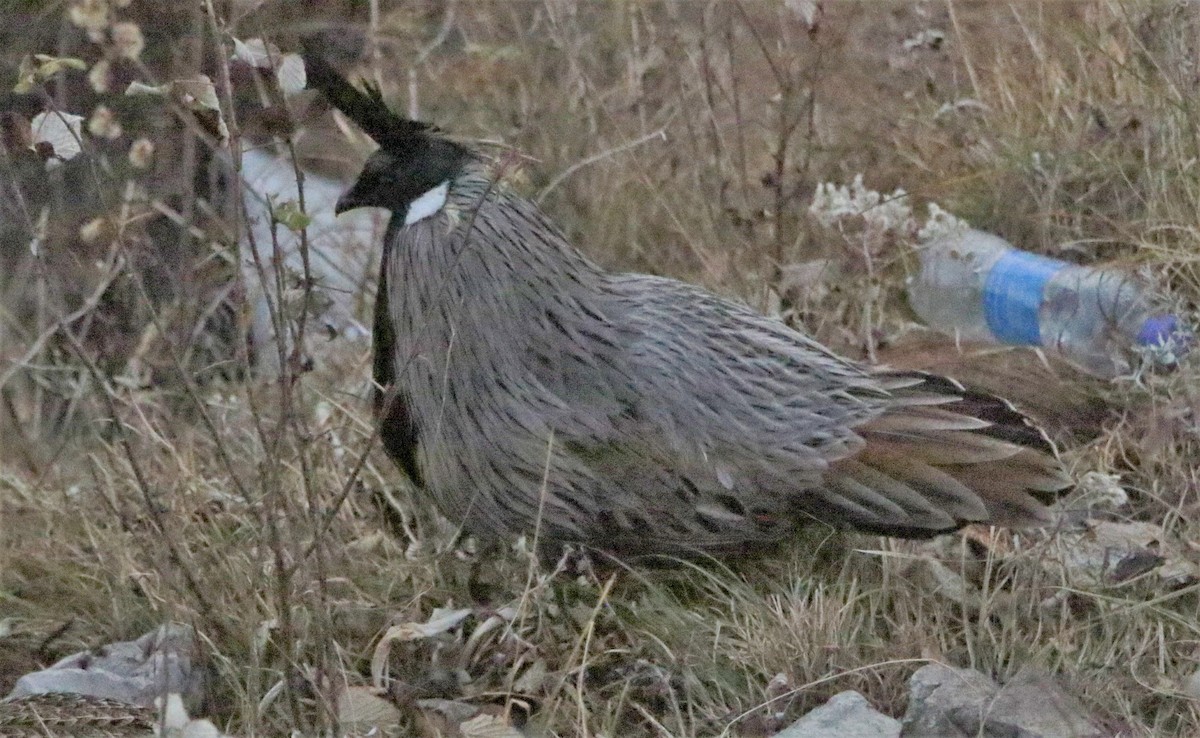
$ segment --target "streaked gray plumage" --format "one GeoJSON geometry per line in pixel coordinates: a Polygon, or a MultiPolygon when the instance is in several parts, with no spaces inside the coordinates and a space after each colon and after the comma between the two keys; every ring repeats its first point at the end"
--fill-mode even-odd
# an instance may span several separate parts
{"type": "Polygon", "coordinates": [[[479,534],[499,536],[537,529],[542,540],[579,542],[624,552],[734,551],[787,538],[796,525],[812,519],[886,533],[928,534],[977,520],[1020,525],[1045,520],[1042,506],[1024,490],[1051,492],[1063,485],[1044,439],[1002,401],[968,392],[946,379],[911,373],[873,372],[835,355],[784,324],[688,284],[643,274],[608,274],[571,247],[538,207],[491,182],[482,166],[472,164],[452,182],[444,209],[407,227],[396,217],[384,252],[384,319],[392,328],[391,344],[378,343],[402,408],[383,418],[385,437],[397,423],[416,430],[412,471],[443,513],[479,534]]]}
{"type": "Polygon", "coordinates": [[[445,515],[488,538],[536,532],[542,542],[573,542],[624,553],[738,552],[783,540],[811,520],[893,535],[927,536],[975,521],[1017,525],[1044,523],[1048,514],[1037,498],[1065,486],[1049,441],[1005,402],[933,375],[873,369],[839,357],[786,325],[694,286],[666,278],[606,272],[573,248],[536,205],[512,192],[472,152],[406,120],[386,129],[382,103],[332,81],[322,89],[382,143],[353,188],[339,202],[339,211],[364,205],[388,207],[395,211],[385,241],[374,338],[384,446],[445,515]],[[449,181],[445,205],[417,220],[417,195],[449,181]]]}

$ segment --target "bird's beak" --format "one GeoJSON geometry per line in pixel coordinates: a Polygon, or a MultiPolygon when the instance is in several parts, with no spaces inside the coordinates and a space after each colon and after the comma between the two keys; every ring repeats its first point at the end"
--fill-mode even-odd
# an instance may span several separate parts
{"type": "Polygon", "coordinates": [[[335,214],[340,214],[347,211],[366,206],[369,204],[370,197],[364,197],[364,189],[361,180],[356,180],[349,189],[342,193],[335,205],[335,214]]]}
{"type": "Polygon", "coordinates": [[[339,215],[344,212],[360,207],[355,193],[352,189],[343,194],[337,201],[334,209],[335,215],[339,215]]]}

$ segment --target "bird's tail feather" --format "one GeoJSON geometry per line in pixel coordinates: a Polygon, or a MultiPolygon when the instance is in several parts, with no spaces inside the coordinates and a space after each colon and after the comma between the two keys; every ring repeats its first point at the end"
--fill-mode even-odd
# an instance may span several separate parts
{"type": "Polygon", "coordinates": [[[882,370],[877,377],[893,397],[889,409],[877,418],[856,428],[866,443],[855,455],[831,464],[820,506],[836,508],[837,517],[859,529],[883,534],[920,537],[951,530],[973,521],[1015,527],[1045,526],[1052,521],[1045,504],[1069,484],[1050,439],[1009,402],[995,396],[971,390],[947,378],[918,372],[882,370]]]}

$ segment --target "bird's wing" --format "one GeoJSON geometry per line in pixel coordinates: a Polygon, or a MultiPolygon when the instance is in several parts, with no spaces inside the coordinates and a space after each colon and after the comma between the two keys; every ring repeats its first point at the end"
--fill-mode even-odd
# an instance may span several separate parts
{"type": "Polygon", "coordinates": [[[930,535],[974,520],[1017,525],[1045,522],[1045,510],[1032,493],[1053,492],[1064,484],[1053,450],[1042,434],[1004,400],[969,390],[948,379],[919,373],[870,370],[835,355],[807,337],[744,306],[678,281],[640,275],[613,275],[610,325],[592,325],[588,346],[598,353],[574,377],[559,375],[559,390],[570,410],[558,430],[567,449],[611,485],[610,499],[632,494],[629,509],[645,514],[647,501],[677,527],[668,534],[720,549],[723,541],[778,537],[780,523],[805,517],[889,534],[930,535]]]}
{"type": "Polygon", "coordinates": [[[617,537],[641,529],[713,550],[735,543],[779,538],[779,526],[804,514],[793,498],[819,486],[829,463],[855,453],[864,443],[852,428],[882,413],[887,395],[869,374],[787,327],[748,308],[678,281],[642,275],[609,275],[607,288],[586,321],[572,322],[580,306],[569,305],[543,329],[559,335],[539,343],[530,358],[540,383],[568,409],[553,421],[557,444],[593,477],[602,521],[610,514],[614,522],[605,535],[617,537]]]}
{"type": "Polygon", "coordinates": [[[635,334],[626,350],[647,397],[662,399],[651,407],[660,425],[686,446],[689,442],[708,454],[769,460],[787,467],[787,474],[822,470],[827,462],[855,451],[861,444],[852,427],[882,412],[886,394],[861,367],[837,356],[800,333],[745,306],[676,280],[640,275],[622,275],[617,279],[632,306],[626,317],[635,334]]]}

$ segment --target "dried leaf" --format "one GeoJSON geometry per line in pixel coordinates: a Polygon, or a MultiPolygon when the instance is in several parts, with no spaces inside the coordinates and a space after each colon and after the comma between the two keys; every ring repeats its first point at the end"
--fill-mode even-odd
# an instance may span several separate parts
{"type": "Polygon", "coordinates": [[[14,88],[15,93],[25,93],[30,91],[35,83],[48,79],[65,70],[87,70],[87,63],[80,59],[72,57],[59,57],[43,54],[35,54],[32,58],[26,57],[21,60],[18,71],[18,81],[14,88]]]}
{"type": "Polygon", "coordinates": [[[125,95],[170,95],[185,107],[197,113],[197,118],[223,141],[229,137],[228,129],[221,110],[215,86],[207,75],[197,75],[196,77],[176,80],[163,85],[154,86],[134,81],[126,90],[125,95]]]}
{"type": "Polygon", "coordinates": [[[456,610],[437,608],[431,614],[429,619],[423,623],[411,622],[393,626],[382,636],[373,653],[371,669],[373,684],[377,687],[385,687],[384,671],[390,652],[392,643],[397,641],[406,642],[428,638],[447,632],[461,623],[473,612],[469,609],[460,609],[456,610]]]}
{"type": "Polygon", "coordinates": [[[306,70],[302,58],[297,54],[285,54],[282,58],[276,76],[281,91],[286,95],[296,94],[304,90],[307,84],[306,70]]]}
{"type": "Polygon", "coordinates": [[[425,715],[436,715],[453,724],[459,724],[471,719],[480,713],[480,708],[476,705],[459,700],[439,699],[422,699],[417,701],[417,705],[425,715]]]}
{"type": "Polygon", "coordinates": [[[532,663],[514,683],[512,688],[514,692],[520,693],[535,694],[539,693],[544,682],[549,672],[546,662],[541,658],[532,663]]]}
{"type": "Polygon", "coordinates": [[[207,124],[214,121],[206,119],[205,113],[211,114],[215,119],[215,125],[209,128],[222,141],[227,140],[229,135],[227,125],[221,111],[215,87],[210,78],[205,75],[198,75],[194,78],[177,80],[173,83],[173,91],[183,104],[190,109],[197,112],[200,119],[207,124]]]}
{"type": "Polygon", "coordinates": [[[523,738],[523,734],[500,716],[482,713],[460,724],[459,729],[464,738],[523,738]]]}
{"type": "Polygon", "coordinates": [[[43,54],[35,54],[34,58],[38,64],[37,73],[40,78],[45,79],[64,70],[87,70],[87,64],[82,59],[71,57],[59,57],[43,54]]]}
{"type": "Polygon", "coordinates": [[[459,609],[437,608],[431,614],[429,620],[424,623],[409,623],[396,626],[399,640],[414,640],[431,637],[448,631],[460,624],[473,613],[471,609],[459,609]]]}
{"type": "Polygon", "coordinates": [[[336,711],[339,727],[344,732],[369,733],[372,729],[384,731],[400,722],[403,713],[391,702],[380,696],[377,690],[363,686],[350,686],[338,696],[336,711]]]}
{"type": "Polygon", "coordinates": [[[143,95],[163,95],[168,94],[171,88],[171,84],[167,83],[162,85],[151,85],[138,81],[133,81],[128,86],[124,94],[128,96],[143,95]]]}
{"type": "Polygon", "coordinates": [[[171,89],[178,97],[182,103],[192,109],[199,109],[221,111],[215,87],[211,79],[206,75],[201,74],[196,77],[176,80],[171,83],[171,89]]]}
{"type": "Polygon", "coordinates": [[[234,37],[234,51],[230,59],[244,62],[255,68],[269,70],[279,63],[282,54],[276,45],[267,43],[264,39],[254,38],[243,41],[234,37]]]}
{"type": "Polygon", "coordinates": [[[214,84],[207,75],[198,75],[194,77],[175,80],[161,85],[151,85],[138,81],[131,82],[124,95],[171,95],[188,109],[220,111],[220,107],[214,84]]]}
{"type": "Polygon", "coordinates": [[[459,736],[463,738],[524,738],[524,734],[510,723],[499,706],[493,705],[480,706],[459,700],[430,699],[416,701],[428,735],[445,736],[459,736]]]}
{"type": "Polygon", "coordinates": [[[22,94],[29,92],[32,88],[36,80],[36,65],[31,57],[25,57],[21,59],[18,68],[18,81],[13,90],[15,93],[22,94]]]}

